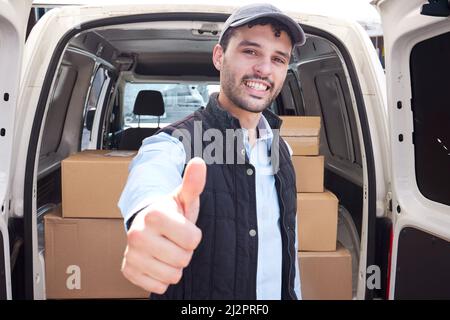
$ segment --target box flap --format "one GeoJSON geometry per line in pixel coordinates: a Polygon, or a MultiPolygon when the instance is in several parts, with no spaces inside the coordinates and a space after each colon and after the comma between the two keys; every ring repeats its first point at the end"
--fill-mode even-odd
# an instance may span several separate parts
{"type": "Polygon", "coordinates": [[[129,162],[136,154],[136,152],[130,151],[105,150],[104,150],[85,150],[74,154],[63,160],[63,164],[69,162],[100,162],[104,161],[113,162],[118,162],[122,163],[125,162],[129,162]]]}
{"type": "Polygon", "coordinates": [[[338,201],[338,199],[331,191],[327,190],[326,190],[322,193],[298,193],[297,196],[300,200],[305,201],[313,200],[314,201],[321,200],[319,201],[330,200],[338,201]]]}

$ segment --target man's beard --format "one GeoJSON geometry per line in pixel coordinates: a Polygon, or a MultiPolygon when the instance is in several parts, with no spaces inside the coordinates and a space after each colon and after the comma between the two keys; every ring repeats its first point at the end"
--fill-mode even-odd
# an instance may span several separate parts
{"type": "Polygon", "coordinates": [[[236,81],[236,78],[232,72],[231,73],[227,67],[226,68],[227,64],[224,59],[223,67],[221,71],[222,77],[222,88],[225,94],[232,103],[241,109],[251,112],[255,113],[259,113],[263,111],[269,107],[273,102],[280,92],[281,88],[278,89],[274,94],[270,95],[266,98],[253,97],[253,99],[249,97],[247,98],[243,96],[248,94],[244,92],[243,86],[245,86],[245,80],[263,80],[270,83],[271,87],[267,90],[271,91],[274,90],[274,85],[272,81],[260,77],[255,75],[246,75],[240,80],[236,81]]]}

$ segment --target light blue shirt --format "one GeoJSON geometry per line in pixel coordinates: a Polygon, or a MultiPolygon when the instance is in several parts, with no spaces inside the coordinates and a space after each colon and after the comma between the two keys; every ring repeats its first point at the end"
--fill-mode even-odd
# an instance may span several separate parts
{"type": "MultiPolygon", "coordinates": [[[[273,138],[273,133],[265,117],[261,116],[258,126],[259,136],[252,148],[249,143],[247,130],[243,129],[244,144],[249,162],[255,167],[258,239],[257,290],[256,296],[258,300],[281,300],[282,272],[282,242],[280,228],[280,213],[277,193],[269,153],[273,138]]],[[[183,171],[185,163],[185,152],[182,143],[177,139],[165,133],[161,133],[145,139],[142,146],[130,165],[129,172],[129,177],[118,204],[126,222],[134,213],[147,206],[157,198],[172,192],[181,184],[183,171]]],[[[301,300],[300,279],[298,260],[295,259],[296,270],[295,283],[295,290],[297,297],[301,300]]],[[[298,241],[296,236],[296,253],[298,250],[298,241]]]]}

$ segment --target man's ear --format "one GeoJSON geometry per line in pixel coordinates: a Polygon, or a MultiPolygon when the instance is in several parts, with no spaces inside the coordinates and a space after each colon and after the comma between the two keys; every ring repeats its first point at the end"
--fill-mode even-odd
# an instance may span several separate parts
{"type": "Polygon", "coordinates": [[[223,56],[224,54],[222,46],[220,44],[216,44],[213,50],[213,55],[212,60],[213,58],[213,63],[215,67],[218,71],[221,71],[221,69],[223,61],[223,56]]]}

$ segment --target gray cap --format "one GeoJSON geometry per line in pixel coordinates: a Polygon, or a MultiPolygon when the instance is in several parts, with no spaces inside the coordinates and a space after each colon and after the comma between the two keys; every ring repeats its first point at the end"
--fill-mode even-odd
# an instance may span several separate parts
{"type": "Polygon", "coordinates": [[[219,44],[225,32],[231,27],[238,27],[246,24],[256,19],[263,17],[268,17],[273,18],[284,24],[289,29],[293,42],[293,47],[296,45],[303,45],[305,42],[305,36],[304,32],[298,23],[271,4],[250,4],[239,8],[225,21],[219,40],[219,44]]]}

